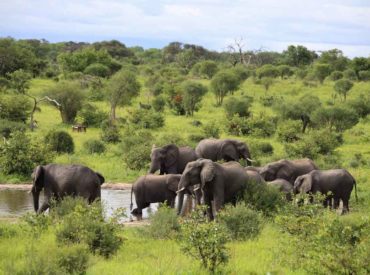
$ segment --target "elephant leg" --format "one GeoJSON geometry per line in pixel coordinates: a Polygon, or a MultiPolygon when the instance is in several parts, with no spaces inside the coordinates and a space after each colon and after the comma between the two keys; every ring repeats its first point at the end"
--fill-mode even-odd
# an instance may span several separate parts
{"type": "Polygon", "coordinates": [[[345,214],[349,212],[349,199],[347,198],[342,198],[343,206],[342,214],[345,214]]]}
{"type": "Polygon", "coordinates": [[[142,220],[142,209],[138,208],[136,208],[132,210],[131,213],[131,214],[137,218],[137,220],[142,220]]]}
{"type": "Polygon", "coordinates": [[[207,214],[210,220],[213,220],[214,219],[213,210],[211,197],[208,195],[204,195],[204,202],[206,206],[207,204],[207,214]]]}
{"type": "Polygon", "coordinates": [[[45,200],[39,209],[38,208],[37,214],[40,214],[47,210],[50,206],[49,200],[45,200]]]}

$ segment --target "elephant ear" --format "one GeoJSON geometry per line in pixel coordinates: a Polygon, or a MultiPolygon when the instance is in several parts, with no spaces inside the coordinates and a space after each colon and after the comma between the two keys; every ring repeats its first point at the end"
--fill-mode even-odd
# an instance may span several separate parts
{"type": "Polygon", "coordinates": [[[39,191],[43,188],[43,184],[44,170],[43,166],[40,165],[36,167],[32,175],[33,181],[33,185],[32,189],[36,190],[34,191],[39,191]]]}
{"type": "Polygon", "coordinates": [[[299,189],[301,193],[309,193],[307,192],[311,191],[312,187],[312,176],[308,175],[304,177],[303,177],[301,185],[299,189]]]}
{"type": "Polygon", "coordinates": [[[96,172],[97,177],[98,176],[100,183],[101,186],[105,181],[105,178],[98,172],[96,172]]]}
{"type": "Polygon", "coordinates": [[[216,168],[214,163],[210,160],[202,160],[200,161],[201,165],[201,171],[200,175],[201,181],[201,185],[202,189],[204,187],[206,183],[212,181],[215,175],[215,170],[216,168]]]}
{"type": "Polygon", "coordinates": [[[163,147],[165,154],[165,158],[164,163],[166,168],[172,167],[173,166],[178,163],[177,162],[179,157],[179,149],[176,145],[172,144],[171,144],[163,147]]]}
{"type": "Polygon", "coordinates": [[[225,157],[230,158],[234,160],[238,160],[239,159],[239,155],[237,147],[235,143],[230,140],[223,140],[220,149],[218,153],[218,157],[217,158],[218,160],[225,159],[225,157]]]}
{"type": "Polygon", "coordinates": [[[176,192],[178,191],[178,187],[181,176],[182,175],[171,175],[169,176],[168,177],[166,183],[169,190],[174,191],[172,192],[176,192]]]}

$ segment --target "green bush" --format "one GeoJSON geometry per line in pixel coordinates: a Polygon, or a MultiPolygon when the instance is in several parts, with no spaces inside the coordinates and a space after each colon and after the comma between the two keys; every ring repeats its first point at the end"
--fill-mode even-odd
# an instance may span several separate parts
{"type": "Polygon", "coordinates": [[[84,125],[91,127],[99,127],[103,121],[107,119],[108,118],[108,114],[102,111],[101,111],[93,105],[91,104],[85,104],[83,108],[78,112],[77,116],[77,120],[78,120],[84,125]]]}
{"type": "Polygon", "coordinates": [[[31,110],[31,105],[29,100],[26,96],[20,95],[12,96],[14,95],[0,95],[0,119],[4,119],[12,121],[21,122],[26,123],[29,113],[31,110]]]}
{"type": "Polygon", "coordinates": [[[238,136],[245,135],[249,134],[251,130],[249,127],[247,118],[243,117],[240,117],[240,116],[236,114],[231,118],[226,121],[226,130],[229,134],[238,136]]]}
{"type": "Polygon", "coordinates": [[[277,130],[277,134],[278,138],[281,142],[285,142],[290,143],[299,140],[301,132],[302,132],[301,126],[301,122],[294,120],[284,120],[283,122],[279,124],[279,126],[277,130]]]}
{"type": "Polygon", "coordinates": [[[1,136],[5,138],[7,138],[6,139],[10,137],[10,134],[18,131],[23,132],[25,132],[26,128],[26,126],[24,123],[20,122],[13,121],[5,119],[0,119],[0,138],[1,136]]]}
{"type": "Polygon", "coordinates": [[[359,74],[359,80],[364,81],[369,81],[370,79],[370,71],[359,71],[358,76],[359,74]]]}
{"type": "Polygon", "coordinates": [[[180,225],[178,219],[177,213],[176,213],[175,209],[169,207],[164,204],[161,204],[157,212],[150,216],[150,224],[147,228],[147,235],[153,238],[158,239],[170,239],[176,237],[176,236],[180,229],[180,225]]]}
{"type": "Polygon", "coordinates": [[[260,97],[261,104],[266,107],[270,107],[274,105],[274,104],[278,104],[284,99],[281,97],[279,97],[271,95],[265,95],[260,97]]]}
{"type": "Polygon", "coordinates": [[[333,71],[330,75],[330,79],[334,81],[338,80],[343,78],[344,76],[343,72],[339,71],[333,71]]]}
{"type": "Polygon", "coordinates": [[[64,131],[57,131],[51,130],[53,131],[48,132],[44,139],[45,143],[46,144],[47,144],[52,151],[59,153],[73,153],[74,151],[74,144],[72,136],[68,133],[64,131]]]}
{"type": "Polygon", "coordinates": [[[138,128],[149,129],[156,129],[164,126],[165,120],[164,116],[163,114],[150,109],[149,110],[145,109],[132,109],[128,111],[129,113],[128,118],[128,122],[138,127],[138,128]]]}
{"type": "Polygon", "coordinates": [[[57,256],[56,254],[58,266],[68,274],[85,274],[88,267],[89,253],[88,249],[85,245],[81,244],[74,244],[66,246],[61,246],[57,251],[57,256]]]}
{"type": "Polygon", "coordinates": [[[196,143],[196,144],[200,142],[203,139],[208,138],[203,134],[189,134],[188,136],[188,140],[192,143],[196,143]]]}
{"type": "Polygon", "coordinates": [[[273,146],[268,142],[257,142],[255,143],[251,143],[251,149],[253,153],[253,155],[258,155],[256,156],[263,155],[272,155],[274,150],[273,146]]]}
{"type": "Polygon", "coordinates": [[[111,143],[115,143],[119,142],[121,137],[118,126],[114,124],[112,124],[108,121],[103,121],[101,125],[101,138],[104,142],[111,143]]]}
{"type": "Polygon", "coordinates": [[[175,144],[178,146],[185,146],[187,145],[186,141],[181,134],[182,133],[166,133],[166,132],[158,135],[155,139],[155,145],[160,147],[163,146],[170,144],[175,144]]]}
{"type": "Polygon", "coordinates": [[[156,96],[152,101],[152,105],[153,109],[157,112],[163,112],[165,107],[165,103],[166,104],[165,100],[163,96],[156,96]]]}
{"type": "Polygon", "coordinates": [[[250,114],[249,108],[250,108],[253,102],[253,98],[252,98],[248,96],[245,96],[241,98],[234,97],[230,97],[225,100],[224,107],[225,110],[228,118],[232,118],[235,114],[239,115],[241,117],[248,117],[250,114]]]}
{"type": "Polygon", "coordinates": [[[256,238],[260,233],[262,229],[262,219],[261,214],[251,209],[243,203],[240,203],[235,206],[228,205],[221,211],[217,217],[219,222],[226,228],[228,229],[231,239],[236,240],[244,240],[256,238]]]}
{"type": "Polygon", "coordinates": [[[13,225],[9,224],[1,223],[0,226],[0,239],[9,238],[15,237],[18,233],[18,231],[13,225]]]}
{"type": "Polygon", "coordinates": [[[208,123],[207,123],[202,126],[202,128],[204,135],[208,138],[219,138],[220,134],[220,129],[217,123],[213,121],[212,121],[208,123]]]}
{"type": "Polygon", "coordinates": [[[95,139],[90,139],[86,141],[85,141],[83,145],[84,149],[90,154],[94,154],[95,153],[100,154],[105,152],[106,148],[104,144],[104,143],[99,140],[95,139]]]}
{"type": "Polygon", "coordinates": [[[93,63],[95,64],[91,64],[85,68],[84,73],[87,74],[96,76],[101,77],[108,77],[110,74],[111,73],[109,67],[106,66],[102,64],[98,63],[93,63]]]}
{"type": "Polygon", "coordinates": [[[36,166],[48,163],[52,161],[53,155],[48,151],[46,147],[43,147],[41,142],[31,142],[30,138],[26,134],[22,132],[13,132],[10,136],[6,143],[0,143],[0,168],[2,173],[7,174],[17,174],[29,177],[33,170],[36,166]]]}
{"type": "Polygon", "coordinates": [[[266,116],[262,114],[261,115],[252,117],[248,119],[247,124],[248,122],[248,128],[250,129],[250,133],[253,135],[260,137],[268,137],[272,136],[275,132],[276,130],[276,126],[275,121],[274,123],[275,118],[266,116]]]}
{"type": "Polygon", "coordinates": [[[354,81],[358,80],[357,79],[357,76],[355,71],[351,69],[348,69],[344,71],[343,74],[344,78],[354,81]]]}
{"type": "Polygon", "coordinates": [[[122,138],[120,146],[120,150],[122,153],[124,162],[126,163],[127,167],[133,170],[139,170],[149,168],[150,158],[151,149],[154,142],[154,138],[150,132],[146,130],[142,130],[136,131],[127,129],[122,138]]]}
{"type": "Polygon", "coordinates": [[[226,245],[228,238],[226,229],[222,227],[219,223],[214,222],[207,222],[207,219],[204,214],[205,207],[200,207],[191,213],[190,217],[181,224],[181,247],[183,252],[201,263],[202,267],[208,270],[213,274],[214,274],[218,266],[226,264],[229,258],[229,254],[226,245]]]}
{"type": "Polygon", "coordinates": [[[351,108],[356,111],[359,116],[359,117],[364,118],[369,114],[370,114],[370,96],[369,94],[365,95],[366,94],[360,94],[359,96],[352,100],[348,103],[351,108]]]}
{"type": "Polygon", "coordinates": [[[74,244],[86,244],[93,253],[97,253],[107,258],[114,254],[119,248],[122,243],[122,239],[117,235],[120,229],[118,225],[112,221],[104,222],[103,211],[99,200],[91,205],[89,205],[84,199],[77,199],[77,203],[71,202],[72,198],[66,198],[61,203],[61,208],[70,208],[71,205],[75,205],[72,212],[67,213],[64,211],[63,219],[60,220],[60,224],[56,232],[56,238],[58,243],[62,243],[67,245],[74,244]]]}
{"type": "Polygon", "coordinates": [[[277,213],[278,210],[284,205],[286,201],[284,196],[280,191],[275,188],[264,183],[260,183],[252,181],[248,181],[246,185],[244,193],[242,195],[241,200],[248,205],[253,209],[260,211],[267,216],[272,216],[277,213]]]}

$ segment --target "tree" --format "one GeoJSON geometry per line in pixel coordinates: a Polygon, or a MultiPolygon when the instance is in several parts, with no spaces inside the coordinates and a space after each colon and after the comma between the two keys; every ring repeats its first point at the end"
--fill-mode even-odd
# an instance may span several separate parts
{"type": "Polygon", "coordinates": [[[200,74],[205,76],[209,79],[210,79],[215,75],[218,70],[218,66],[216,62],[208,60],[207,60],[199,63],[199,72],[200,74]]]}
{"type": "Polygon", "coordinates": [[[306,65],[310,65],[317,57],[317,56],[316,52],[310,51],[305,47],[300,45],[297,46],[292,45],[288,46],[287,50],[283,51],[282,56],[285,65],[286,64],[292,66],[298,67],[306,65]]]}
{"type": "Polygon", "coordinates": [[[19,122],[26,123],[29,112],[31,108],[29,101],[24,95],[0,95],[0,119],[4,119],[16,122],[19,122]]]}
{"type": "Polygon", "coordinates": [[[370,62],[367,58],[361,57],[356,57],[352,59],[351,66],[355,72],[357,76],[358,79],[359,77],[359,72],[361,71],[365,71],[370,70],[370,62]]]}
{"type": "Polygon", "coordinates": [[[356,111],[359,116],[363,118],[370,114],[370,94],[360,94],[359,96],[352,100],[348,103],[350,107],[351,107],[356,111]]]}
{"type": "Polygon", "coordinates": [[[319,80],[320,84],[322,84],[326,77],[330,75],[331,71],[330,66],[327,64],[315,64],[313,68],[313,74],[316,79],[319,80]]]}
{"type": "Polygon", "coordinates": [[[280,75],[280,73],[278,69],[274,66],[270,64],[265,64],[267,65],[264,65],[258,69],[257,70],[256,72],[259,79],[264,78],[262,77],[267,77],[274,78],[280,75]]]}
{"type": "Polygon", "coordinates": [[[341,96],[343,96],[344,100],[345,101],[346,101],[347,93],[352,89],[353,85],[354,84],[350,81],[346,79],[341,79],[337,81],[336,81],[334,85],[334,90],[341,96]]]}
{"type": "Polygon", "coordinates": [[[180,88],[182,92],[183,96],[183,104],[187,115],[193,116],[194,112],[195,111],[196,111],[200,102],[202,98],[206,93],[208,88],[200,83],[199,83],[192,81],[186,81],[182,83],[180,88]]]}
{"type": "Polygon", "coordinates": [[[334,128],[337,131],[342,132],[347,129],[351,128],[353,126],[358,123],[358,115],[354,109],[343,106],[329,106],[327,107],[323,107],[319,108],[313,113],[312,118],[313,124],[317,127],[327,127],[331,132],[334,128]]]}
{"type": "Polygon", "coordinates": [[[57,107],[60,112],[63,123],[73,123],[78,111],[82,108],[83,104],[84,96],[81,89],[79,84],[75,82],[67,81],[61,81],[56,84],[51,90],[47,92],[49,96],[45,96],[46,100],[47,100],[55,106],[57,107]],[[49,97],[53,98],[52,101],[49,97]]]}
{"type": "Polygon", "coordinates": [[[344,71],[347,67],[349,60],[347,57],[343,56],[343,52],[340,50],[336,49],[332,49],[330,50],[321,52],[321,54],[317,62],[325,64],[329,64],[331,68],[331,70],[336,71],[344,71]]]}
{"type": "Polygon", "coordinates": [[[239,80],[236,76],[236,75],[228,71],[221,71],[214,75],[214,76],[211,81],[211,89],[214,94],[215,94],[217,103],[218,106],[222,105],[224,97],[229,93],[238,89],[239,85],[239,80]]]}
{"type": "Polygon", "coordinates": [[[302,124],[302,133],[304,133],[308,125],[311,121],[311,117],[314,111],[321,106],[320,98],[313,96],[307,94],[299,98],[299,99],[288,102],[285,102],[275,107],[280,114],[281,114],[282,118],[286,119],[301,120],[302,124]]]}
{"type": "Polygon", "coordinates": [[[272,78],[268,77],[263,77],[260,81],[262,86],[265,88],[265,89],[266,94],[269,89],[272,84],[273,86],[274,80],[272,78]]]}
{"type": "Polygon", "coordinates": [[[91,64],[85,68],[84,73],[90,75],[101,77],[108,77],[110,74],[110,69],[106,66],[102,64],[98,63],[93,63],[95,64],[91,64]]]}
{"type": "Polygon", "coordinates": [[[183,68],[184,69],[187,74],[196,62],[197,60],[197,59],[192,49],[185,49],[176,55],[176,60],[179,66],[183,68]]]}
{"type": "Polygon", "coordinates": [[[236,113],[239,117],[248,117],[250,114],[250,110],[249,110],[252,104],[253,100],[254,99],[248,96],[245,96],[241,98],[240,99],[236,97],[231,97],[226,100],[224,106],[227,116],[230,120],[236,113]]]}
{"type": "Polygon", "coordinates": [[[138,82],[134,73],[130,71],[122,71],[124,70],[118,72],[114,75],[112,77],[108,83],[107,92],[108,97],[111,107],[110,118],[113,123],[116,119],[116,110],[117,106],[124,106],[130,104],[132,98],[138,95],[141,87],[139,82],[138,82]]]}
{"type": "Polygon", "coordinates": [[[294,73],[294,72],[290,66],[286,65],[282,64],[284,65],[279,65],[277,68],[277,69],[279,73],[281,78],[283,79],[283,78],[292,76],[294,73]]]}

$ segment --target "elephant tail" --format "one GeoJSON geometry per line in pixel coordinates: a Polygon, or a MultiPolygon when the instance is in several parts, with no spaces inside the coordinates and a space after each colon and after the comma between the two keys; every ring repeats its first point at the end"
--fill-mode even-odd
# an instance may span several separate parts
{"type": "Polygon", "coordinates": [[[357,184],[355,179],[354,181],[355,190],[355,194],[356,202],[358,202],[357,188],[357,184]]]}
{"type": "Polygon", "coordinates": [[[130,211],[132,211],[133,206],[132,197],[134,184],[132,184],[131,193],[131,198],[130,207],[130,211]]]}

